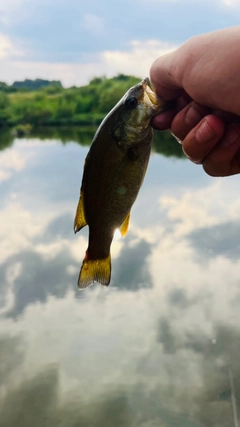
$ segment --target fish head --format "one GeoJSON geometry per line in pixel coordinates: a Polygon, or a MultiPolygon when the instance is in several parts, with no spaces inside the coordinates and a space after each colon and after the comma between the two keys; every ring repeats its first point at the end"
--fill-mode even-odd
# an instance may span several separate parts
{"type": "Polygon", "coordinates": [[[169,108],[170,108],[169,101],[165,101],[160,97],[156,93],[150,82],[149,78],[144,78],[140,83],[129,89],[114,109],[117,116],[115,131],[115,135],[120,140],[128,141],[130,145],[141,141],[150,130],[151,128],[151,121],[153,116],[169,108]]]}

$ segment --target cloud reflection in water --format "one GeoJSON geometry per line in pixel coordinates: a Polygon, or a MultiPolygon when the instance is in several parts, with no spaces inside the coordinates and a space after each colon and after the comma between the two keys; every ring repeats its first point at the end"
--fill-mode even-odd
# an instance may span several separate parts
{"type": "Polygon", "coordinates": [[[74,236],[72,230],[72,221],[78,197],[82,164],[87,150],[79,145],[69,144],[64,146],[51,142],[36,143],[29,140],[21,146],[21,141],[14,144],[8,155],[17,150],[24,160],[21,168],[12,173],[2,184],[5,207],[0,211],[1,259],[0,280],[0,317],[1,339],[0,364],[1,382],[0,425],[11,426],[17,421],[19,426],[37,425],[88,426],[168,426],[199,427],[213,425],[228,427],[233,424],[229,365],[232,370],[239,414],[240,374],[238,359],[240,348],[239,280],[240,274],[237,237],[239,229],[238,215],[240,203],[236,176],[228,180],[202,179],[202,170],[184,161],[184,184],[175,172],[181,170],[181,160],[166,159],[155,155],[143,188],[133,209],[129,233],[126,239],[113,243],[113,280],[108,289],[95,285],[80,293],[76,287],[77,276],[87,243],[87,231],[74,236]],[[151,217],[155,216],[154,222],[146,222],[147,212],[141,208],[144,199],[145,207],[154,206],[151,217]],[[61,165],[67,169],[64,159],[71,163],[71,173],[62,175],[61,165]],[[173,182],[164,188],[166,165],[173,182]],[[61,182],[54,200],[50,196],[61,182]],[[161,185],[157,190],[157,179],[161,185]]]}

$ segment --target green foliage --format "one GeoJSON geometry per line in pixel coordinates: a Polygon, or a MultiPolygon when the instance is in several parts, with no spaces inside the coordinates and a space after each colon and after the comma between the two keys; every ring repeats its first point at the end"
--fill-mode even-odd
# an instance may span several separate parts
{"type": "Polygon", "coordinates": [[[18,137],[22,137],[30,134],[32,130],[32,125],[28,124],[18,124],[14,129],[13,135],[18,137]]]}
{"type": "Polygon", "coordinates": [[[35,127],[31,132],[31,137],[35,137],[44,140],[54,139],[60,141],[64,144],[75,142],[81,145],[89,146],[91,143],[93,138],[96,131],[96,126],[92,127],[92,126],[83,127],[85,126],[71,126],[73,127],[65,126],[58,127],[50,126],[45,126],[43,127],[35,127]]]}
{"type": "Polygon", "coordinates": [[[101,92],[99,99],[99,104],[98,102],[99,109],[105,113],[109,112],[117,103],[121,98],[124,94],[126,92],[121,84],[114,84],[114,85],[101,92]]]}
{"type": "Polygon", "coordinates": [[[7,97],[6,93],[0,91],[0,127],[5,125],[8,123],[9,117],[9,106],[10,104],[8,96],[7,97]]]}
{"type": "Polygon", "coordinates": [[[91,80],[90,79],[89,85],[98,85],[102,83],[106,78],[107,77],[101,76],[103,77],[96,77],[91,80]]]}
{"type": "Polygon", "coordinates": [[[62,86],[54,84],[52,84],[48,86],[43,88],[44,93],[51,95],[57,94],[61,93],[63,89],[62,86]]]}
{"type": "Polygon", "coordinates": [[[6,109],[9,105],[9,101],[8,97],[4,92],[0,92],[0,110],[6,109]]]}
{"type": "Polygon", "coordinates": [[[14,136],[10,129],[5,129],[0,131],[0,151],[4,150],[4,149],[9,147],[13,144],[14,138],[14,136]]]}
{"type": "MultiPolygon", "coordinates": [[[[43,138],[47,135],[56,139],[60,139],[65,143],[69,141],[76,141],[84,145],[89,145],[96,129],[104,117],[114,106],[129,88],[141,81],[137,77],[120,74],[114,78],[98,77],[93,78],[87,86],[64,89],[60,82],[48,82],[44,87],[45,81],[40,79],[26,82],[35,82],[31,87],[31,90],[19,90],[10,86],[3,82],[0,82],[0,127],[9,126],[14,126],[18,135],[31,133],[33,136],[36,128],[36,135],[39,136],[39,131],[43,138]],[[61,125],[61,131],[53,127],[61,125]],[[35,83],[36,85],[35,90],[32,89],[35,83]]],[[[167,156],[184,157],[181,146],[176,141],[169,132],[155,132],[153,146],[154,151],[167,156]]],[[[0,150],[11,144],[13,137],[12,132],[9,133],[4,131],[0,135],[0,150]]]]}
{"type": "Polygon", "coordinates": [[[12,86],[13,88],[31,90],[38,90],[44,87],[54,86],[62,88],[62,85],[60,81],[52,81],[40,79],[30,80],[32,79],[26,79],[23,81],[15,81],[12,86]]]}
{"type": "MultiPolygon", "coordinates": [[[[63,125],[61,126],[43,126],[31,128],[29,125],[18,125],[17,127],[20,131],[16,136],[22,136],[21,131],[24,130],[24,137],[37,138],[44,140],[54,139],[60,141],[64,144],[75,142],[81,145],[85,146],[90,146],[99,123],[97,123],[93,126],[90,126],[85,116],[85,125],[83,126],[82,120],[80,124],[76,122],[74,126],[63,125]]],[[[153,146],[153,151],[168,157],[182,158],[185,159],[181,146],[172,136],[168,130],[163,132],[155,132],[153,146]]],[[[0,131],[0,150],[5,148],[12,143],[16,128],[14,128],[14,131],[8,130],[4,130],[0,131]]]]}
{"type": "Polygon", "coordinates": [[[163,155],[168,157],[172,156],[175,157],[186,158],[183,152],[182,147],[171,134],[169,131],[160,132],[155,130],[154,134],[153,147],[153,151],[163,154],[163,155]]]}
{"type": "Polygon", "coordinates": [[[5,83],[0,81],[0,91],[7,91],[8,85],[5,83]]]}
{"type": "Polygon", "coordinates": [[[38,79],[15,83],[11,87],[0,81],[0,126],[8,125],[13,126],[20,124],[30,124],[34,126],[55,126],[80,125],[84,126],[93,125],[98,125],[104,117],[116,104],[128,89],[138,83],[140,79],[133,76],[120,74],[112,78],[106,78],[105,76],[93,78],[88,85],[80,87],[63,88],[60,82],[54,82],[38,79]]]}
{"type": "Polygon", "coordinates": [[[77,97],[76,100],[75,114],[88,113],[92,111],[94,106],[94,103],[92,97],[89,95],[85,96],[81,96],[81,95],[77,97]]]}

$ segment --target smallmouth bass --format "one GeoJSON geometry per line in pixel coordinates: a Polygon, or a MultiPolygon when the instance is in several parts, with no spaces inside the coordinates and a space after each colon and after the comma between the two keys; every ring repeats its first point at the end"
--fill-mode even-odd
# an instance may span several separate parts
{"type": "Polygon", "coordinates": [[[94,137],[89,151],[85,161],[79,202],[77,208],[74,224],[75,233],[87,225],[89,226],[89,243],[79,276],[78,283],[79,288],[85,288],[94,282],[98,282],[105,286],[109,286],[111,275],[111,265],[110,248],[115,230],[119,229],[123,237],[127,233],[131,208],[137,196],[143,181],[149,160],[153,135],[153,130],[151,126],[151,120],[154,115],[169,108],[169,103],[164,101],[156,95],[155,91],[151,88],[149,79],[145,77],[143,81],[131,88],[127,92],[105,118],[100,125],[94,137]]]}

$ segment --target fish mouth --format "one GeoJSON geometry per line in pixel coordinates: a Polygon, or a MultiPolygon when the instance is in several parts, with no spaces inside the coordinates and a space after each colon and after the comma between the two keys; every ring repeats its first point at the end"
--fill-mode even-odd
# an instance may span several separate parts
{"type": "Polygon", "coordinates": [[[145,102],[149,103],[156,108],[159,108],[161,105],[161,111],[165,111],[174,107],[176,101],[172,100],[168,101],[164,101],[161,97],[157,95],[153,84],[147,76],[142,82],[142,84],[144,92],[144,98],[145,102]]]}
{"type": "MultiPolygon", "coordinates": [[[[144,94],[146,94],[150,101],[152,105],[157,106],[159,106],[160,99],[157,95],[153,86],[149,78],[147,77],[142,81],[143,91],[144,89],[144,94]]],[[[146,97],[145,98],[144,96],[145,100],[147,100],[146,97]]]]}

